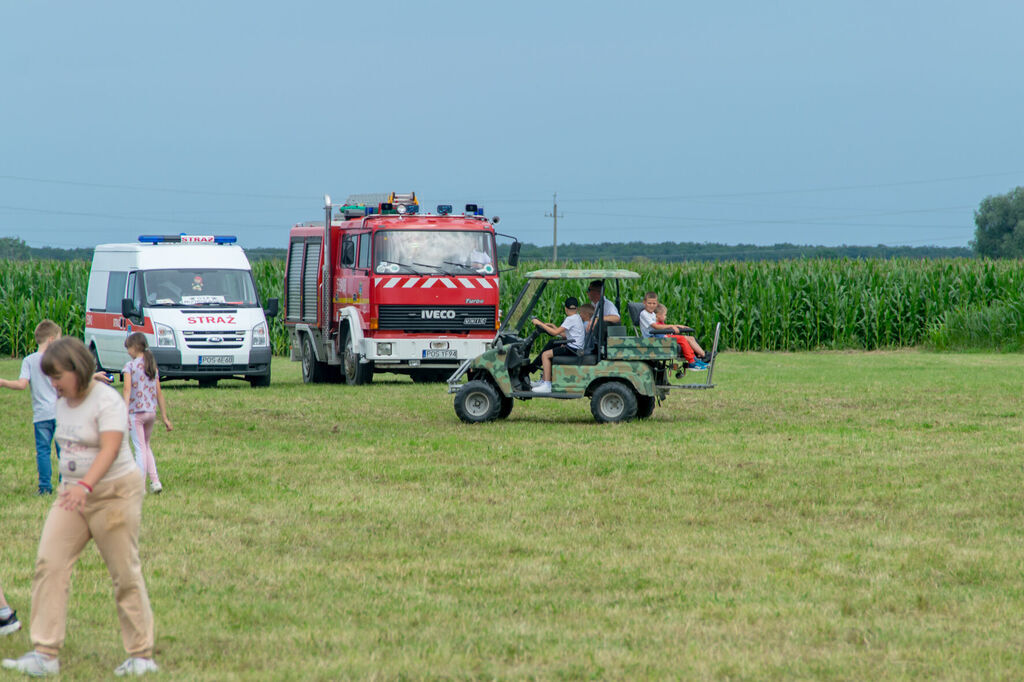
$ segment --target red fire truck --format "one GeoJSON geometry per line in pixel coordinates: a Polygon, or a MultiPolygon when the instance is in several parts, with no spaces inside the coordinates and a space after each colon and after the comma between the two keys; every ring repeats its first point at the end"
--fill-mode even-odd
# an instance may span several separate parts
{"type": "MultiPolygon", "coordinates": [[[[301,361],[303,380],[307,383],[345,380],[350,385],[368,383],[375,371],[410,374],[414,381],[444,381],[462,362],[491,348],[499,323],[499,282],[494,226],[499,218],[486,219],[482,207],[467,203],[464,214],[454,214],[450,205],[438,205],[436,214],[421,214],[415,193],[385,195],[353,195],[340,207],[332,206],[329,196],[325,197],[325,222],[300,223],[291,228],[285,278],[284,318],[291,340],[291,359],[301,361]]],[[[518,263],[519,242],[514,240],[509,257],[510,267],[518,263]]]]}

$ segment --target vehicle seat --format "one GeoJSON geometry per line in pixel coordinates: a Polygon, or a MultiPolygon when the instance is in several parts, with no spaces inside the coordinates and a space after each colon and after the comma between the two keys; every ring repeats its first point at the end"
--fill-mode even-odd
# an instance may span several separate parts
{"type": "Polygon", "coordinates": [[[628,336],[628,334],[625,326],[621,325],[612,325],[607,327],[607,337],[624,337],[628,336]]]}
{"type": "Polygon", "coordinates": [[[552,365],[596,365],[598,360],[598,355],[595,353],[591,353],[579,356],[554,356],[552,359],[552,365]]]}
{"type": "Polygon", "coordinates": [[[641,336],[640,327],[640,314],[644,309],[644,304],[641,302],[627,302],[627,309],[634,328],[634,333],[637,337],[641,336]]]}

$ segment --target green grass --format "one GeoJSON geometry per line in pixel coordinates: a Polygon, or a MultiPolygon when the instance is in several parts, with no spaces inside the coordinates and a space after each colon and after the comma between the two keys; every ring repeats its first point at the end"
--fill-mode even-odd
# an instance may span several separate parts
{"type": "MultiPolygon", "coordinates": [[[[303,386],[296,364],[275,358],[273,387],[260,391],[232,381],[210,391],[173,383],[166,390],[176,431],[157,433],[153,443],[166,492],[145,499],[142,557],[157,620],[157,657],[167,679],[836,679],[1015,679],[1024,671],[1021,637],[1024,501],[1020,455],[1024,434],[1024,369],[1018,355],[948,355],[908,352],[721,355],[714,392],[675,394],[646,422],[598,427],[583,400],[518,403],[507,422],[473,426],[460,424],[442,387],[417,385],[386,375],[368,387],[303,386]]],[[[0,577],[8,597],[27,620],[34,553],[48,501],[36,499],[28,395],[0,392],[0,506],[5,529],[0,577]]],[[[76,566],[62,666],[68,680],[105,676],[123,659],[108,575],[92,546],[76,566]]],[[[0,656],[19,655],[29,647],[27,633],[0,639],[0,656]]],[[[18,361],[0,361],[0,377],[16,376],[18,361]]]]}

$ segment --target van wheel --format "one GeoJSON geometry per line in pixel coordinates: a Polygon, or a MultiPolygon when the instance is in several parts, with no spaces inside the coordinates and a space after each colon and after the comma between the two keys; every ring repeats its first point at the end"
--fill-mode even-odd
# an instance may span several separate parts
{"type": "Polygon", "coordinates": [[[628,421],[636,417],[637,413],[637,403],[636,396],[632,389],[619,381],[613,381],[600,385],[593,393],[591,400],[591,411],[597,421],[603,423],[612,423],[628,421]]]}
{"type": "Polygon", "coordinates": [[[301,354],[302,377],[304,383],[320,383],[325,380],[326,368],[326,363],[319,362],[316,358],[311,337],[308,335],[303,335],[301,354]]]}
{"type": "Polygon", "coordinates": [[[89,349],[94,359],[96,371],[105,371],[101,365],[100,362],[95,344],[90,344],[89,349]]]}
{"type": "Polygon", "coordinates": [[[501,405],[498,393],[489,382],[481,380],[475,380],[467,383],[456,393],[454,404],[456,414],[465,423],[480,423],[494,420],[499,416],[501,405]]]}
{"type": "Polygon", "coordinates": [[[247,376],[245,380],[249,381],[251,387],[269,387],[271,383],[271,373],[268,367],[268,371],[265,375],[253,376],[247,376]]]}
{"type": "Polygon", "coordinates": [[[343,353],[344,373],[346,381],[349,385],[360,385],[372,382],[373,368],[372,363],[360,363],[358,354],[355,351],[354,344],[351,333],[346,332],[343,353]]]}
{"type": "Polygon", "coordinates": [[[646,419],[652,415],[656,405],[656,398],[653,396],[645,396],[641,395],[637,397],[637,418],[642,419],[646,419]]]}

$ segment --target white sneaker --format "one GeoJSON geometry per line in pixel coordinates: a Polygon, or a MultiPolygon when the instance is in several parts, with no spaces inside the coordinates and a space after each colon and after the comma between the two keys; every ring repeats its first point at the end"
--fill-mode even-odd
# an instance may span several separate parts
{"type": "Polygon", "coordinates": [[[113,671],[116,676],[124,676],[129,675],[136,676],[159,671],[157,664],[152,659],[148,658],[131,657],[127,659],[113,671]]]}
{"type": "Polygon", "coordinates": [[[10,614],[7,618],[0,618],[0,636],[11,634],[17,631],[21,628],[21,624],[17,617],[16,612],[12,610],[10,614]]]}
{"type": "Polygon", "coordinates": [[[55,675],[59,674],[60,667],[58,659],[45,656],[35,651],[31,651],[17,659],[4,659],[2,663],[3,668],[19,671],[31,677],[39,677],[55,675]]]}
{"type": "Polygon", "coordinates": [[[551,393],[552,389],[551,382],[547,381],[542,381],[537,385],[533,387],[532,391],[535,393],[551,393]]]}
{"type": "Polygon", "coordinates": [[[533,380],[535,381],[531,381],[531,388],[535,388],[544,384],[544,380],[533,380]]]}
{"type": "MultiPolygon", "coordinates": [[[[158,481],[151,483],[151,492],[154,494],[159,494],[162,490],[162,484],[158,481]]],[[[144,658],[139,660],[145,660],[144,658]]]]}

